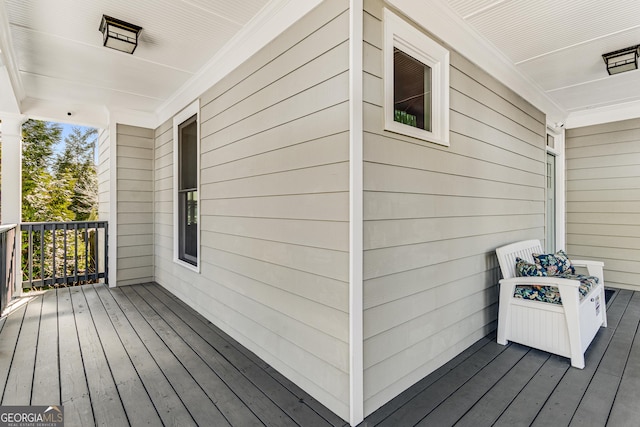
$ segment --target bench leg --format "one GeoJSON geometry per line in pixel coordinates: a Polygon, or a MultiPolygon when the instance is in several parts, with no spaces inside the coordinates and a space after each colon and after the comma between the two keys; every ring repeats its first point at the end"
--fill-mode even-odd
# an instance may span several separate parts
{"type": "Polygon", "coordinates": [[[508,329],[510,324],[511,306],[511,301],[513,298],[513,294],[515,290],[515,285],[504,285],[501,280],[500,286],[499,301],[498,323],[497,340],[498,344],[505,345],[508,343],[508,337],[510,333],[508,329]]]}

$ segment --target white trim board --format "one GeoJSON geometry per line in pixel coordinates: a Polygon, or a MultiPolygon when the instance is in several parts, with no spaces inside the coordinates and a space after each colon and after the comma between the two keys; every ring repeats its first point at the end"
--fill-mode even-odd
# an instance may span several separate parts
{"type": "Polygon", "coordinates": [[[157,109],[158,126],[168,120],[187,105],[205,92],[260,50],[266,46],[274,39],[299,20],[322,2],[322,0],[307,0],[303,1],[289,0],[273,0],[221,49],[215,55],[201,70],[184,85],[166,102],[157,109]]]}
{"type": "Polygon", "coordinates": [[[600,124],[638,118],[640,117],[640,100],[632,102],[579,111],[570,113],[566,121],[565,127],[569,129],[600,124]]]}
{"type": "Polygon", "coordinates": [[[364,338],[363,323],[363,209],[363,100],[363,39],[364,35],[363,24],[363,0],[350,0],[350,19],[349,76],[349,127],[350,174],[349,261],[349,362],[350,369],[349,384],[350,388],[349,393],[350,423],[353,427],[364,420],[364,355],[363,342],[364,338]]]}
{"type": "Polygon", "coordinates": [[[201,193],[201,168],[200,164],[201,146],[201,134],[200,99],[198,98],[173,117],[173,204],[173,263],[200,274],[201,266],[201,217],[200,213],[201,193]],[[195,266],[184,261],[179,258],[179,242],[180,238],[179,233],[179,199],[178,194],[180,165],[179,158],[179,142],[180,142],[178,129],[180,124],[187,120],[194,115],[196,116],[197,138],[197,163],[196,168],[198,175],[197,179],[198,207],[196,223],[198,224],[197,247],[197,260],[195,266]]]}

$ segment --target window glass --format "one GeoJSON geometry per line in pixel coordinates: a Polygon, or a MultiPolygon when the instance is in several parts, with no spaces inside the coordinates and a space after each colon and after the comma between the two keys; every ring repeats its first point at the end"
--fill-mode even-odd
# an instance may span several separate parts
{"type": "Polygon", "coordinates": [[[192,265],[197,266],[198,260],[198,131],[197,114],[178,125],[178,192],[178,258],[192,265]]]}
{"type": "Polygon", "coordinates": [[[197,124],[196,117],[194,116],[179,126],[180,144],[180,190],[184,190],[197,188],[197,124]]]}
{"type": "Polygon", "coordinates": [[[197,191],[181,191],[179,195],[180,199],[180,241],[179,256],[182,260],[197,266],[198,246],[198,225],[197,221],[198,205],[198,195],[197,191]]]}
{"type": "Polygon", "coordinates": [[[431,106],[431,68],[397,48],[394,48],[394,121],[428,131],[432,131],[431,106]]]}

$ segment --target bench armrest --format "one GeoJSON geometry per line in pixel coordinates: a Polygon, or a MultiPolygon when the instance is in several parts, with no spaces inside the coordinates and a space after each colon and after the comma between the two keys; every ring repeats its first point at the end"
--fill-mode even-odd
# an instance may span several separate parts
{"type": "Polygon", "coordinates": [[[561,278],[557,277],[515,277],[508,279],[502,279],[498,282],[500,283],[499,297],[501,301],[507,301],[513,299],[516,286],[521,285],[532,285],[553,286],[557,287],[564,305],[568,304],[574,307],[578,306],[580,298],[579,288],[581,284],[579,280],[561,278]]]}
{"type": "Polygon", "coordinates": [[[604,278],[603,273],[604,263],[600,261],[582,260],[571,260],[571,264],[576,267],[586,267],[589,275],[592,276],[598,277],[600,283],[604,284],[604,278]]]}
{"type": "Polygon", "coordinates": [[[516,277],[508,279],[502,279],[499,281],[501,285],[534,285],[553,286],[557,286],[561,285],[571,287],[578,289],[580,285],[580,281],[578,280],[547,276],[548,277],[516,277]]]}
{"type": "Polygon", "coordinates": [[[587,260],[575,260],[571,259],[571,264],[575,266],[586,267],[593,266],[604,267],[604,262],[599,261],[587,260]]]}

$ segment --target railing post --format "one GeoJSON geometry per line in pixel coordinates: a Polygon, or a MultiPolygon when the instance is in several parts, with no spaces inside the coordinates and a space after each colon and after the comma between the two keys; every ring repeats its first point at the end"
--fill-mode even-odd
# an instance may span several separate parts
{"type": "Polygon", "coordinates": [[[5,309],[9,301],[12,297],[16,288],[16,271],[18,263],[16,261],[16,247],[17,225],[6,225],[0,227],[0,313],[5,309]]]}
{"type": "Polygon", "coordinates": [[[104,257],[104,283],[108,285],[109,283],[109,243],[108,222],[105,221],[103,224],[104,232],[104,251],[103,249],[104,257]]]}
{"type": "Polygon", "coordinates": [[[45,230],[45,225],[43,222],[40,226],[40,260],[41,264],[40,277],[42,281],[42,286],[46,285],[45,284],[44,282],[45,276],[45,250],[44,246],[45,230]]]}
{"type": "Polygon", "coordinates": [[[67,224],[69,223],[64,223],[63,226],[63,237],[64,253],[63,274],[63,279],[64,283],[67,283],[67,224]]]}
{"type": "Polygon", "coordinates": [[[78,257],[78,222],[74,223],[74,231],[75,229],[74,236],[75,240],[74,251],[75,252],[74,257],[74,282],[78,282],[78,261],[77,263],[78,257]]]}

